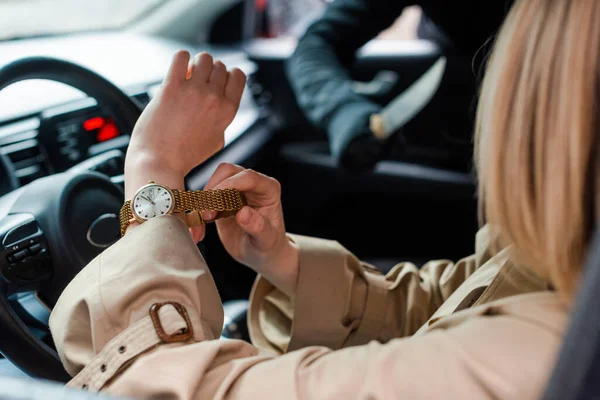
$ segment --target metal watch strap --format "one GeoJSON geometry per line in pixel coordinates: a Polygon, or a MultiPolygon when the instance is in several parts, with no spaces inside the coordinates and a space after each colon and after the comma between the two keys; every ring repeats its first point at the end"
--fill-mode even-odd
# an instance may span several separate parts
{"type": "MultiPolygon", "coordinates": [[[[226,217],[234,214],[246,205],[246,200],[242,193],[235,189],[224,189],[189,191],[178,190],[171,190],[173,193],[175,206],[174,207],[174,212],[180,212],[185,213],[195,211],[199,212],[208,211],[219,211],[218,218],[226,217]]],[[[125,235],[124,234],[131,221],[134,217],[131,208],[131,200],[126,200],[120,212],[121,235],[125,235]]]]}

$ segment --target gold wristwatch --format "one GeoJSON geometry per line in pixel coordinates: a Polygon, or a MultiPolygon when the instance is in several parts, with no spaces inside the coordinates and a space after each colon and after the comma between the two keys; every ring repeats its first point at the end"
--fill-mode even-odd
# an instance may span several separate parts
{"type": "Polygon", "coordinates": [[[246,200],[242,193],[234,189],[186,191],[184,190],[170,189],[162,185],[149,181],[147,185],[140,188],[135,194],[132,199],[125,202],[120,211],[121,236],[125,234],[127,227],[133,222],[141,223],[162,215],[176,215],[183,219],[190,227],[204,223],[201,213],[205,211],[218,211],[218,218],[234,215],[238,211],[246,204],[246,200]]]}

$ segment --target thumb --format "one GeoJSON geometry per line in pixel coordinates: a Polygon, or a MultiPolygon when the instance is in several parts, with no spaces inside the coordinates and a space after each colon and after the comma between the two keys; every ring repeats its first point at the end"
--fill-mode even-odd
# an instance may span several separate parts
{"type": "Polygon", "coordinates": [[[275,232],[273,228],[266,218],[257,211],[249,206],[245,206],[235,215],[236,222],[243,231],[252,237],[253,244],[261,251],[268,250],[273,242],[275,232]]]}
{"type": "Polygon", "coordinates": [[[200,225],[198,226],[194,226],[189,228],[189,230],[193,240],[197,244],[204,239],[205,233],[205,227],[204,225],[200,225]]]}

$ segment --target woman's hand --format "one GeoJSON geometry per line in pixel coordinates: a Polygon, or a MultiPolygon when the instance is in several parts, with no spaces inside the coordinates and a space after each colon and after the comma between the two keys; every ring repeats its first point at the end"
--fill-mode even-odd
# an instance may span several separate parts
{"type": "MultiPolygon", "coordinates": [[[[234,259],[258,272],[286,294],[292,297],[295,291],[299,258],[297,245],[287,239],[280,197],[281,193],[280,185],[277,180],[251,170],[231,164],[223,163],[217,168],[204,189],[236,189],[244,193],[248,204],[237,213],[235,217],[217,220],[216,223],[219,236],[225,248],[234,259]]],[[[216,217],[216,211],[204,215],[205,220],[210,221],[216,217]]]]}
{"type": "MultiPolygon", "coordinates": [[[[216,61],[207,53],[198,54],[191,61],[188,51],[179,51],[174,57],[168,73],[160,89],[140,117],[133,131],[125,163],[125,198],[131,198],[139,188],[151,180],[174,189],[184,189],[184,178],[190,171],[222,148],[224,143],[224,131],[232,121],[238,109],[246,80],[244,73],[237,68],[228,72],[222,62],[216,61]]],[[[204,235],[204,227],[198,227],[191,230],[196,241],[200,240],[204,235]]]]}
{"type": "Polygon", "coordinates": [[[185,175],[190,171],[222,148],[224,144],[224,131],[234,118],[239,106],[246,79],[245,75],[238,68],[228,72],[224,64],[219,61],[213,62],[213,58],[207,53],[200,53],[191,60],[188,51],[179,51],[174,57],[169,71],[158,93],[143,112],[136,125],[132,136],[128,158],[132,159],[147,158],[160,162],[163,167],[185,175]]]}

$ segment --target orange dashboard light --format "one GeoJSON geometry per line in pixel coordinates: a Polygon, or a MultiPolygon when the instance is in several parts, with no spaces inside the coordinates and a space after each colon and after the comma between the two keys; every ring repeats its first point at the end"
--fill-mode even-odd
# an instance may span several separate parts
{"type": "Polygon", "coordinates": [[[105,126],[107,122],[105,118],[101,117],[95,117],[84,121],[83,126],[86,131],[90,131],[101,128],[101,127],[105,126]]]}
{"type": "Polygon", "coordinates": [[[120,133],[117,127],[114,122],[109,122],[102,126],[101,128],[97,134],[97,138],[98,142],[103,142],[116,138],[120,133]]]}

